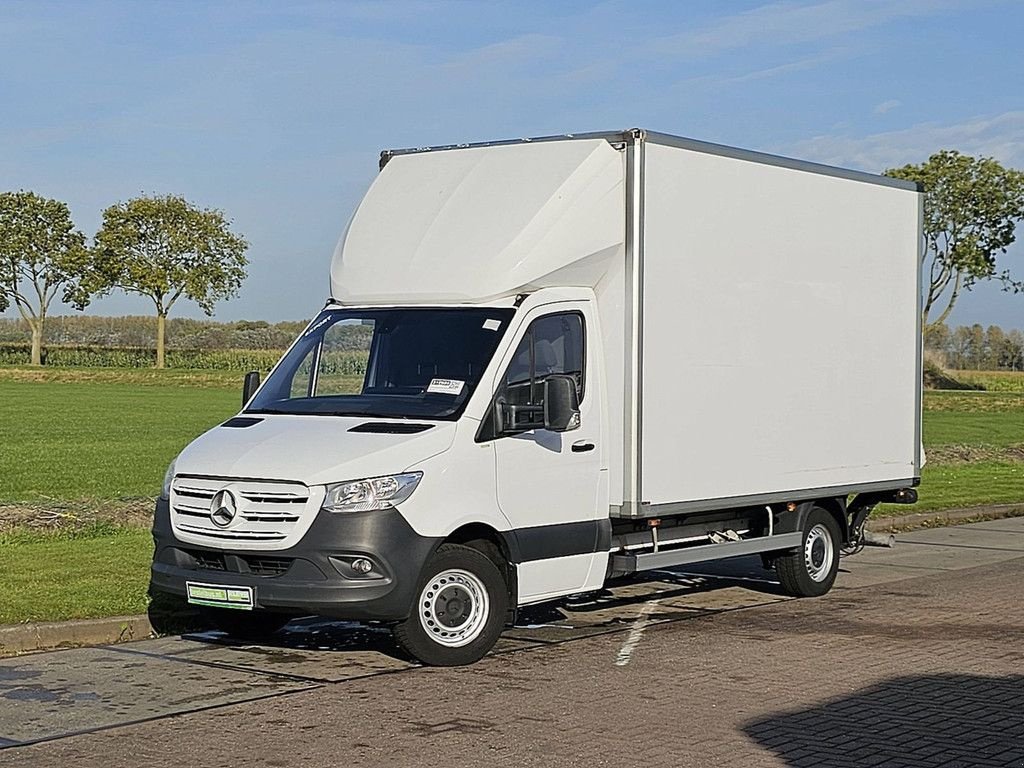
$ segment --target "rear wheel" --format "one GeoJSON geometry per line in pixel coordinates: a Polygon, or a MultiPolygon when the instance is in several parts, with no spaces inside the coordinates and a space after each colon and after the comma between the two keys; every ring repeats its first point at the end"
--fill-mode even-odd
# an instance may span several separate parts
{"type": "Polygon", "coordinates": [[[781,585],[786,592],[797,597],[815,597],[827,593],[833,585],[838,572],[841,535],[838,523],[829,512],[819,507],[813,507],[804,522],[802,545],[799,550],[780,555],[775,559],[775,566],[781,585]]]}
{"type": "Polygon", "coordinates": [[[210,628],[225,632],[229,636],[241,639],[261,639],[273,634],[283,628],[293,617],[289,615],[257,610],[253,611],[244,611],[236,609],[210,608],[203,608],[202,615],[203,623],[210,628]]]}
{"type": "Polygon", "coordinates": [[[508,608],[508,593],[504,579],[497,565],[480,551],[462,545],[443,544],[428,562],[417,589],[417,601],[409,617],[393,628],[394,638],[404,650],[425,664],[440,666],[455,666],[473,663],[483,657],[494,645],[501,633],[508,608]]]}

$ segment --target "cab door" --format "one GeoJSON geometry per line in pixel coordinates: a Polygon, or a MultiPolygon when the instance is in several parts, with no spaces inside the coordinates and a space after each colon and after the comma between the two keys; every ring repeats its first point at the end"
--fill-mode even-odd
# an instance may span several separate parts
{"type": "MultiPolygon", "coordinates": [[[[495,383],[495,402],[518,406],[529,415],[517,419],[516,429],[493,435],[496,465],[498,506],[513,526],[519,546],[518,582],[520,604],[599,587],[603,581],[608,545],[607,468],[603,465],[600,380],[593,360],[588,358],[588,339],[590,305],[583,302],[564,302],[534,309],[519,328],[520,339],[503,362],[501,378],[495,383]],[[578,426],[564,432],[545,430],[543,417],[544,379],[553,374],[566,374],[575,380],[581,413],[578,426]]],[[[497,420],[490,418],[492,430],[497,420]]]]}

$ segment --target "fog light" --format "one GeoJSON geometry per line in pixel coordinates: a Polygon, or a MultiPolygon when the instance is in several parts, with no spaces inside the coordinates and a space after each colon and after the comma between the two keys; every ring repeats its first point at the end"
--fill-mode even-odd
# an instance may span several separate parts
{"type": "Polygon", "coordinates": [[[373,569],[373,565],[370,560],[363,558],[358,558],[352,562],[351,566],[354,571],[361,574],[367,574],[373,569]]]}

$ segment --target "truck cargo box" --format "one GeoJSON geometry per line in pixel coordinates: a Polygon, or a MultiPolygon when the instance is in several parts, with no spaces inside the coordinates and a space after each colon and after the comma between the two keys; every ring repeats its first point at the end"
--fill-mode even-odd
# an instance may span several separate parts
{"type": "Polygon", "coordinates": [[[919,302],[920,196],[915,186],[888,178],[850,173],[650,134],[641,151],[639,218],[633,286],[639,317],[634,333],[637,357],[632,446],[636,480],[625,501],[640,500],[630,511],[653,514],[847,492],[878,484],[887,487],[913,485],[920,474],[920,427],[921,343],[919,302]]]}
{"type": "Polygon", "coordinates": [[[338,248],[332,268],[332,296],[348,305],[401,302],[428,304],[483,303],[549,286],[590,286],[597,296],[608,394],[610,513],[614,516],[647,516],[914,485],[920,474],[921,337],[919,303],[920,193],[905,181],[638,130],[384,153],[381,173],[362,202],[338,248]]]}

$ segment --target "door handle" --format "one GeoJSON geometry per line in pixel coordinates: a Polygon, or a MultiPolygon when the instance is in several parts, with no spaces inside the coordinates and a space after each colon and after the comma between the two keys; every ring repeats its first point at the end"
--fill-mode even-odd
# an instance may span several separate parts
{"type": "Polygon", "coordinates": [[[582,441],[577,441],[572,444],[571,448],[572,452],[580,453],[594,450],[595,444],[590,442],[582,441]]]}

